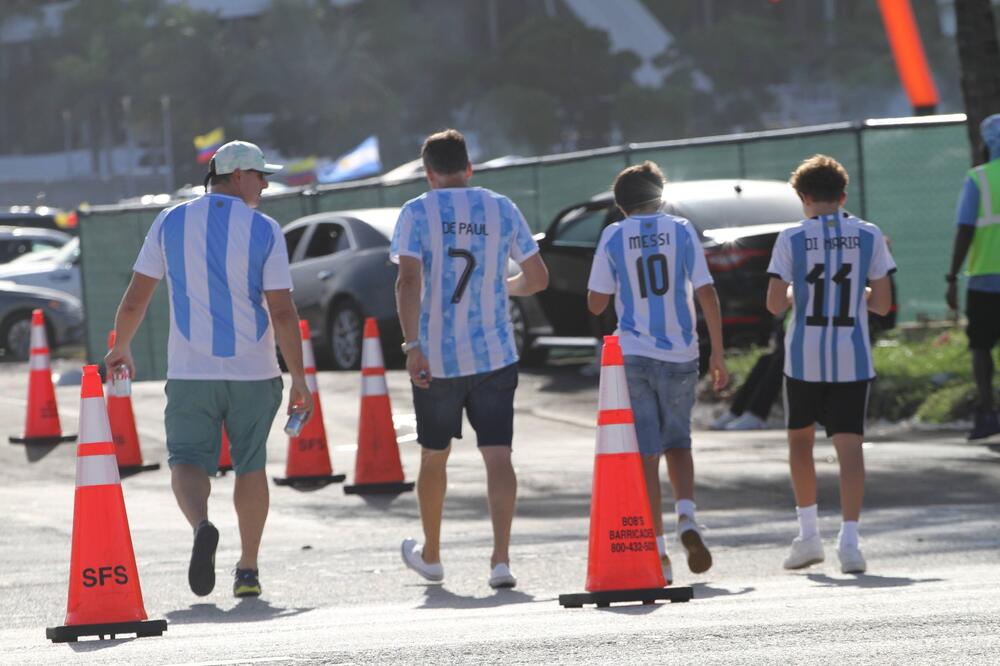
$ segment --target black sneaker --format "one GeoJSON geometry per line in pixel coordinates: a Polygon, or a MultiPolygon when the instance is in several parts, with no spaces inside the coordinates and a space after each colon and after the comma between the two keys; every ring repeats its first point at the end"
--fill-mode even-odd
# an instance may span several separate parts
{"type": "Polygon", "coordinates": [[[984,439],[996,434],[1000,433],[1000,420],[996,411],[988,411],[978,410],[975,414],[974,426],[968,437],[969,441],[984,439]]]}
{"type": "Polygon", "coordinates": [[[234,596],[238,598],[249,597],[258,597],[261,593],[261,586],[259,581],[257,569],[243,569],[237,568],[235,571],[235,578],[233,588],[234,596]]]}
{"type": "Polygon", "coordinates": [[[206,519],[199,524],[194,533],[194,541],[188,574],[190,588],[197,596],[205,596],[211,593],[215,584],[215,553],[219,537],[219,533],[216,527],[206,519]]]}

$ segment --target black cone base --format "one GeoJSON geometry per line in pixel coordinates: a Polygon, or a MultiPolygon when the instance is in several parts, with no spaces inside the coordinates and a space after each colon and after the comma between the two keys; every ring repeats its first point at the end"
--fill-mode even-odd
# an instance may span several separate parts
{"type": "Polygon", "coordinates": [[[273,477],[274,484],[281,486],[289,486],[295,489],[303,491],[317,490],[333,483],[339,483],[344,481],[346,477],[343,473],[338,475],[304,476],[284,478],[273,477]]]}
{"type": "Polygon", "coordinates": [[[12,444],[35,445],[47,446],[76,441],[78,435],[65,435],[45,437],[18,437],[10,436],[8,441],[12,444]]]}
{"type": "Polygon", "coordinates": [[[652,603],[658,600],[666,600],[672,602],[686,602],[692,600],[694,596],[692,587],[666,587],[664,588],[655,588],[624,590],[616,590],[558,595],[558,599],[561,606],[568,608],[579,608],[586,604],[593,604],[599,607],[606,607],[613,603],[635,602],[652,603]]]}
{"type": "Polygon", "coordinates": [[[402,482],[375,483],[346,485],[343,487],[345,494],[355,494],[359,495],[378,494],[384,495],[395,494],[400,494],[404,492],[412,491],[414,487],[414,482],[407,482],[402,482]]]}
{"type": "Polygon", "coordinates": [[[119,466],[119,473],[121,478],[125,478],[146,471],[152,471],[160,469],[160,463],[151,463],[153,464],[119,466]]]}
{"type": "Polygon", "coordinates": [[[217,468],[215,476],[218,477],[222,477],[226,475],[226,473],[233,470],[233,466],[221,466],[217,468]]]}
{"type": "Polygon", "coordinates": [[[100,639],[115,639],[117,635],[130,634],[135,634],[137,638],[162,635],[167,629],[167,622],[163,620],[125,622],[117,623],[71,625],[46,628],[46,638],[56,643],[69,642],[75,642],[82,637],[96,637],[100,639]]]}

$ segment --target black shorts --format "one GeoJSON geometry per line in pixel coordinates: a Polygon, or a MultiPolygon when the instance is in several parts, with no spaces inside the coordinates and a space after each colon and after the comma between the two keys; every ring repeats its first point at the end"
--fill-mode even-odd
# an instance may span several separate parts
{"type": "Polygon", "coordinates": [[[1000,340],[1000,293],[979,291],[968,289],[966,295],[966,312],[968,323],[966,330],[968,339],[969,350],[991,350],[1000,340]]]}
{"type": "Polygon", "coordinates": [[[852,434],[863,435],[870,387],[870,380],[851,382],[807,382],[785,376],[785,404],[786,426],[789,430],[801,429],[817,423],[825,426],[827,436],[838,434],[852,434]]]}
{"type": "Polygon", "coordinates": [[[518,384],[518,369],[516,363],[494,371],[453,378],[433,378],[427,390],[412,386],[419,444],[427,449],[444,450],[453,438],[461,438],[463,408],[477,436],[478,445],[511,445],[513,430],[513,403],[515,390],[518,384]]]}

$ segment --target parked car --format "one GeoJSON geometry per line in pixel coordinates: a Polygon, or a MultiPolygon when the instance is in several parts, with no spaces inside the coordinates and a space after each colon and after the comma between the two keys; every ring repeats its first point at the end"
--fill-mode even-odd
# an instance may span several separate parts
{"type": "Polygon", "coordinates": [[[0,264],[5,264],[20,258],[26,258],[40,253],[59,249],[72,239],[71,235],[56,230],[27,227],[0,226],[0,264]]]}
{"type": "MultiPolygon", "coordinates": [[[[772,316],[766,311],[767,266],[777,233],[803,219],[802,206],[793,189],[786,182],[759,180],[706,180],[668,183],[664,189],[662,211],[689,219],[699,233],[721,304],[726,347],[741,347],[753,344],[766,344],[773,328],[772,316]]],[[[512,299],[522,314],[514,318],[526,349],[521,358],[539,361],[551,347],[570,344],[593,345],[595,336],[615,328],[613,310],[599,322],[590,315],[586,306],[587,282],[595,249],[604,227],[622,218],[609,191],[559,211],[544,233],[535,236],[550,273],[550,288],[531,297],[512,299]],[[532,314],[541,311],[541,319],[532,314]]],[[[875,325],[889,329],[895,322],[895,312],[875,325]]],[[[700,340],[707,345],[708,339],[703,323],[699,318],[700,340]]]]}
{"type": "Polygon", "coordinates": [[[299,219],[284,227],[284,232],[294,288],[292,294],[300,316],[309,322],[316,353],[331,362],[336,369],[352,369],[360,367],[364,321],[369,316],[377,320],[385,351],[392,353],[400,347],[401,335],[396,313],[394,287],[398,268],[389,259],[389,244],[399,212],[399,207],[319,213],[299,219]]]}
{"type": "Polygon", "coordinates": [[[6,280],[19,284],[47,288],[67,293],[78,299],[81,298],[80,257],[79,238],[73,238],[51,256],[33,261],[23,260],[0,266],[0,280],[6,280]]]}
{"type": "Polygon", "coordinates": [[[34,309],[42,309],[45,315],[48,344],[52,348],[81,341],[83,326],[83,311],[81,301],[63,292],[44,288],[20,285],[7,281],[0,281],[0,346],[5,352],[6,357],[24,360],[28,358],[30,351],[31,317],[34,309]]]}

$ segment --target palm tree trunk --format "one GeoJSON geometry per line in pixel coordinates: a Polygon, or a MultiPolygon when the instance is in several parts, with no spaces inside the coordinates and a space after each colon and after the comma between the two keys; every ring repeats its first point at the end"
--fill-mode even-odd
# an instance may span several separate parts
{"type": "Polygon", "coordinates": [[[973,166],[989,159],[979,133],[979,123],[990,114],[1000,112],[1000,47],[998,43],[995,20],[990,0],[955,0],[956,24],[956,35],[961,71],[961,87],[967,115],[967,130],[972,151],[971,159],[973,166]]]}

